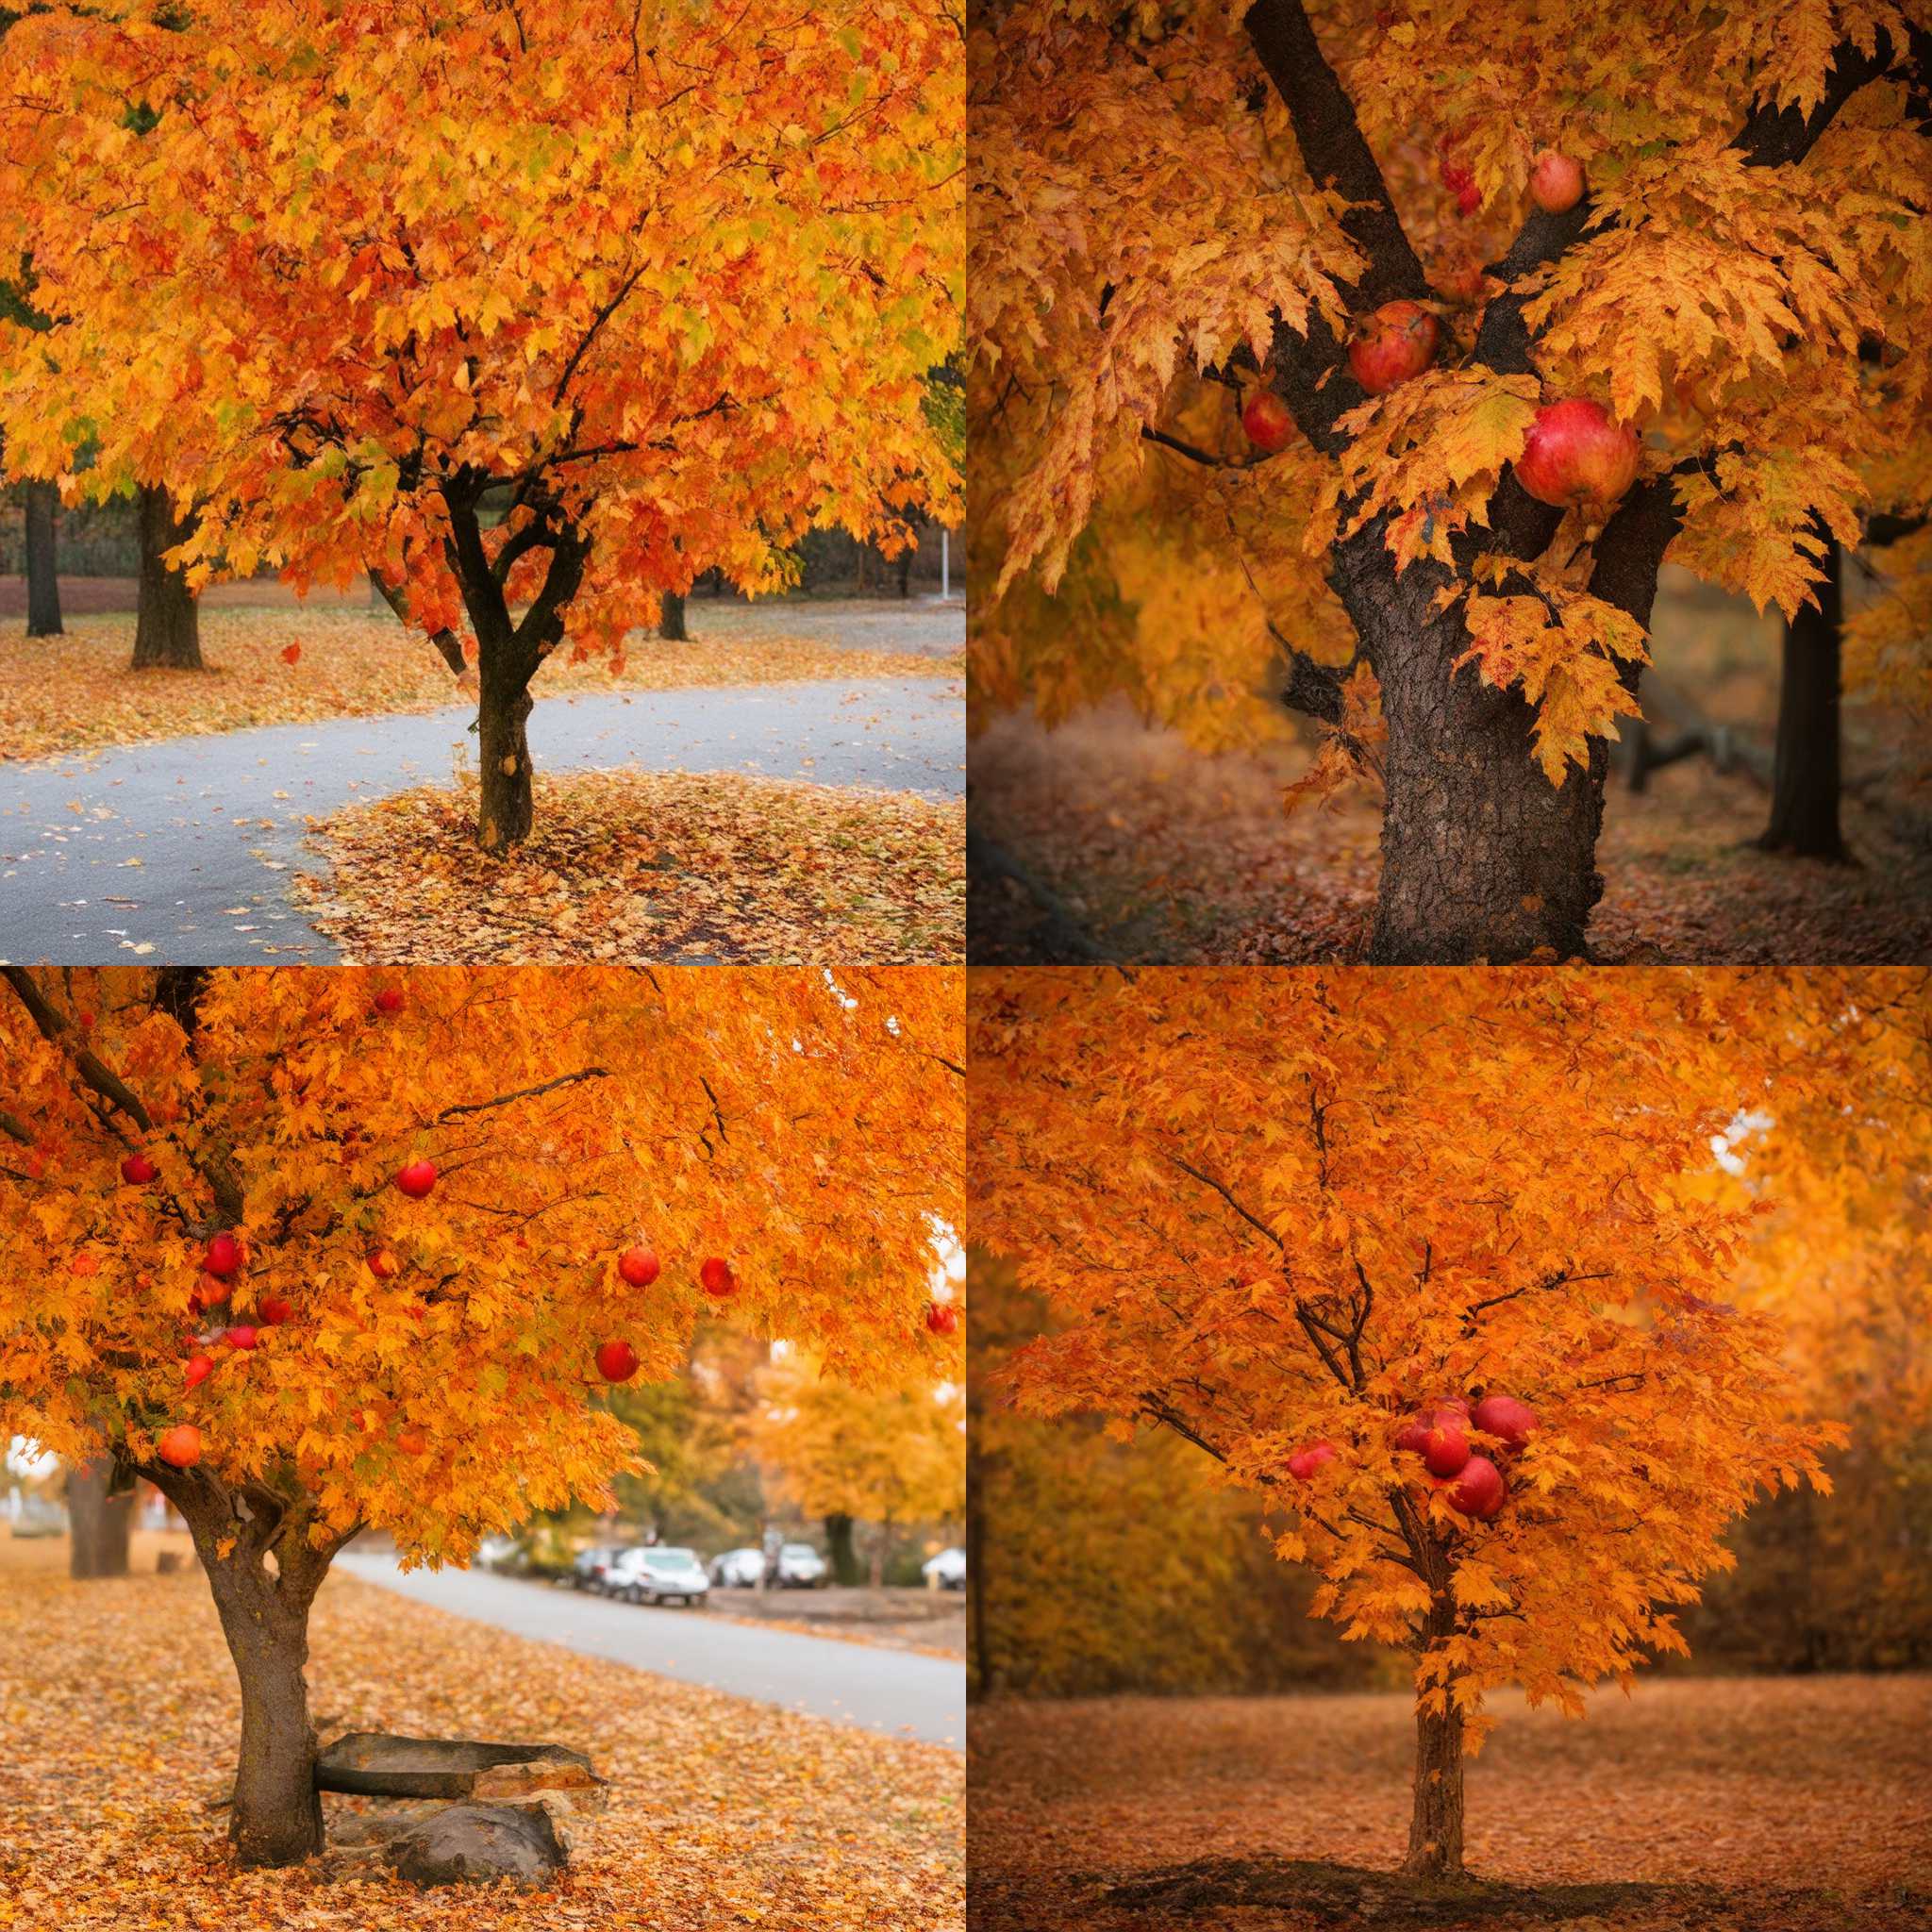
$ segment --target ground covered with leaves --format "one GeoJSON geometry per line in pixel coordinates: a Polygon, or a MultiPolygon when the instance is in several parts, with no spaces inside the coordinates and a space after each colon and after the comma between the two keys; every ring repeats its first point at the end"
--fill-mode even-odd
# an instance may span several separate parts
{"type": "MultiPolygon", "coordinates": [[[[972,824],[1026,876],[983,863],[974,869],[969,917],[975,964],[1066,960],[1069,925],[1105,957],[1148,963],[1312,963],[1362,960],[1370,941],[1379,867],[1380,802],[1360,791],[1326,807],[1283,811],[1282,793],[1312,762],[1304,743],[1203,757],[1171,733],[1144,729],[1123,706],[1108,707],[1048,734],[1027,719],[1003,719],[974,742],[971,756],[972,824]]],[[[1656,772],[1641,795],[1613,776],[1598,858],[1607,888],[1591,926],[1594,950],[1604,963],[1890,963],[1932,957],[1932,808],[1871,788],[1844,801],[1843,827],[1857,862],[1846,866],[1760,853],[1749,843],[1764,829],[1769,800],[1741,772],[1724,775],[1700,758],[1656,772]]]]}
{"type": "Polygon", "coordinates": [[[297,882],[307,914],[352,963],[545,963],[575,958],[779,964],[811,962],[915,963],[964,958],[964,806],[908,793],[721,774],[649,774],[626,770],[537,775],[534,833],[507,858],[491,858],[475,845],[476,787],[424,788],[347,808],[317,825],[311,841],[328,859],[326,875],[297,882]]]}
{"type": "Polygon", "coordinates": [[[970,1734],[974,1932],[1047,1932],[1075,1925],[1111,1932],[1301,1932],[1309,1927],[1564,1929],[1573,1932],[1889,1932],[1932,1927],[1932,1805],[1925,1738],[1932,1732],[1932,1678],[1822,1676],[1800,1679],[1652,1679],[1624,1700],[1600,1696],[1581,1723],[1499,1700],[1500,1726],[1467,1771],[1467,1865],[1478,1887],[1460,1891],[1407,1884],[1392,1875],[1406,1851],[1413,1723],[1405,1692],[1276,1698],[997,1703],[975,1707],[970,1734]]]}
{"type": "MultiPolygon", "coordinates": [[[[70,617],[64,637],[27,640],[13,624],[0,639],[0,759],[33,758],[138,741],[354,716],[432,711],[474,700],[474,676],[460,685],[426,640],[405,630],[392,617],[335,600],[309,607],[214,606],[200,612],[203,671],[129,670],[135,618],[127,611],[70,617]]],[[[562,653],[541,671],[531,690],[537,701],[579,693],[752,685],[852,677],[930,676],[958,668],[959,653],[928,639],[913,611],[901,621],[908,648],[882,648],[861,618],[847,625],[819,610],[701,600],[690,607],[691,642],[676,644],[633,634],[620,666],[605,656],[571,664],[562,653]]]]}
{"type": "Polygon", "coordinates": [[[230,1860],[222,1808],[239,1733],[239,1697],[206,1582],[198,1572],[75,1585],[51,1565],[66,1557],[64,1544],[0,1545],[0,1927],[21,1932],[260,1932],[268,1926],[323,1932],[702,1932],[756,1924],[841,1932],[937,1932],[961,1924],[965,1820],[959,1756],[944,1748],[879,1738],[530,1642],[339,1577],[326,1584],[315,1610],[308,1677],[324,1740],[348,1729],[558,1742],[586,1751],[610,1784],[608,1807],[575,1823],[571,1867],[553,1890],[415,1889],[325,1859],[293,1871],[238,1873],[230,1860]]]}

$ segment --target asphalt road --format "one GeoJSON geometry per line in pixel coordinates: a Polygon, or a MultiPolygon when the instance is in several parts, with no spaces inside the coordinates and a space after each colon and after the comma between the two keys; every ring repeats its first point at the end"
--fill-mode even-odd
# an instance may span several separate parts
{"type": "Polygon", "coordinates": [[[534,1639],[735,1695],[892,1735],[965,1748],[965,1677],[963,1662],[887,1648],[758,1627],[703,1610],[635,1607],[550,1585],[480,1571],[402,1572],[389,1555],[350,1551],[337,1557],[336,1569],[441,1609],[534,1639]]]}
{"type": "MultiPolygon", "coordinates": [[[[46,763],[0,765],[0,960],[15,963],[257,963],[333,960],[335,952],[298,911],[288,891],[292,873],[320,863],[302,844],[308,823],[353,803],[449,779],[458,761],[474,768],[473,709],[458,708],[431,714],[352,719],[155,741],[46,763]]],[[[654,771],[734,772],[958,797],[964,791],[964,725],[956,679],[837,680],[796,684],[582,696],[539,702],[528,726],[536,770],[633,766],[654,771]]]]}

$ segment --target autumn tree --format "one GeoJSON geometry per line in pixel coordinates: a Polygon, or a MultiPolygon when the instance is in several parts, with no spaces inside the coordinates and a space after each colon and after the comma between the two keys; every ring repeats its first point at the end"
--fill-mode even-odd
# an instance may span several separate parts
{"type": "MultiPolygon", "coordinates": [[[[1881,995],[1927,1002],[1924,976],[1698,975],[1245,971],[1114,975],[1087,971],[986,975],[974,985],[971,1228],[1047,1300],[1060,1325],[1012,1354],[1007,1394],[1037,1416],[1099,1412],[1121,1429],[1166,1429],[1211,1457],[1224,1481],[1292,1513],[1275,1550],[1320,1575],[1313,1613],[1414,1657],[1416,1766],[1407,1872],[1441,1876],[1462,1869],[1462,1760],[1489,1728],[1484,1697],[1505,1683],[1574,1713],[1590,1682],[1628,1678],[1652,1653],[1683,1649],[1674,1616],[1730,1558],[1718,1535],[1758,1493],[1824,1482],[1817,1457],[1836,1425],[1810,1421],[1786,1358],[1783,1325],[1740,1300],[1739,1265],[1759,1204],[1734,1196],[1711,1149],[1745,1108],[1775,1120],[1784,1097],[1811,1091],[1783,1059],[1799,999],[1841,1011],[1881,995]]],[[[1874,1085],[1863,1106],[1894,1121],[1906,1094],[1874,1085]]]]}
{"type": "Polygon", "coordinates": [[[947,973],[519,971],[31,973],[10,967],[0,1031],[8,1073],[0,1129],[0,1434],[26,1436],[75,1464],[101,1456],[155,1484],[187,1517],[235,1659],[243,1708],[230,1834],[243,1864],[291,1863],[322,1843],[304,1670],[308,1608],[335,1554],[362,1527],[387,1532],[408,1562],[467,1562],[481,1537],[579,1495],[607,1504],[612,1475],[639,1466],[633,1435],[604,1400],[614,1382],[681,1376],[694,1323],[706,1312],[791,1341],[858,1386],[895,1381],[934,1355],[924,1319],[941,1222],[957,1226],[963,1110],[958,975],[947,973]]]}
{"type": "MultiPolygon", "coordinates": [[[[959,1518],[965,1507],[964,1385],[956,1360],[947,1379],[927,1371],[893,1386],[862,1389],[824,1377],[816,1364],[788,1352],[762,1374],[751,1439],[777,1491],[808,1515],[824,1519],[841,1517],[874,1525],[869,1568],[871,1587],[881,1587],[895,1531],[910,1524],[959,1518]]],[[[958,1340],[934,1339],[949,1358],[958,1356],[958,1340]]]]}
{"type": "Polygon", "coordinates": [[[711,569],[750,591],[785,584],[790,543],[816,525],[898,543],[910,512],[947,508],[958,483],[921,408],[924,375],[958,339],[964,67],[957,18],[936,0],[723,12],[684,0],[542,0],[430,11],[375,1],[98,1],[39,8],[0,41],[0,244],[31,255],[51,329],[0,342],[0,415],[14,469],[90,492],[158,486],[200,516],[169,556],[192,584],[270,564],[298,587],[375,572],[412,626],[478,667],[481,845],[501,852],[530,828],[529,687],[553,652],[622,654],[624,635],[711,569]]]}
{"type": "Polygon", "coordinates": [[[1585,955],[1610,732],[1633,713],[1661,560],[1794,613],[1811,599],[1824,541],[1857,542],[1869,467],[1907,431],[1932,364],[1921,322],[1932,286],[1932,155],[1914,99],[1932,67],[1923,8],[1823,0],[1797,8],[1475,6],[1465,0],[1107,7],[1030,1],[985,9],[973,40],[975,473],[988,504],[981,571],[997,593],[974,643],[980,707],[1031,701],[1048,722],[1112,690],[1209,743],[1281,731],[1285,705],[1332,727],[1310,790],[1367,773],[1385,784],[1381,886],[1371,955],[1384,964],[1585,955]],[[1595,458],[1562,448],[1579,427],[1595,458]]]}

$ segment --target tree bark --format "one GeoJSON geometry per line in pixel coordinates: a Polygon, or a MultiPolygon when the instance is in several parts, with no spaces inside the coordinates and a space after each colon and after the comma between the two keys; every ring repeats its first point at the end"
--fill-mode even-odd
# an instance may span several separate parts
{"type": "Polygon", "coordinates": [[[854,1519],[848,1514],[832,1514],[823,1520],[835,1581],[841,1586],[856,1586],[860,1579],[861,1572],[855,1546],[854,1519]]]}
{"type": "Polygon", "coordinates": [[[683,593],[666,591],[662,596],[658,634],[660,640],[672,641],[689,641],[686,619],[686,603],[683,593]]]}
{"type": "Polygon", "coordinates": [[[57,517],[59,494],[52,482],[29,481],[23,485],[27,592],[27,637],[62,636],[63,632],[58,580],[57,517]]]}
{"type": "Polygon", "coordinates": [[[492,656],[486,643],[482,656],[478,715],[481,791],[476,840],[485,851],[500,855],[527,837],[534,822],[533,777],[525,725],[533,707],[525,680],[517,676],[501,654],[492,656]]]}
{"type": "Polygon", "coordinates": [[[871,1589],[877,1590],[883,1587],[886,1563],[892,1536],[892,1526],[889,1520],[878,1525],[872,1542],[869,1576],[871,1589]]]}
{"type": "Polygon", "coordinates": [[[1825,558],[1826,575],[1816,591],[1818,606],[1802,608],[1785,626],[1771,813],[1768,827],[1756,843],[1763,850],[1843,862],[1848,857],[1840,825],[1840,658],[1842,606],[1842,556],[1838,544],[1830,543],[1825,558]]]}
{"type": "Polygon", "coordinates": [[[204,669],[198,636],[198,607],[183,575],[165,561],[164,553],[191,534],[194,521],[192,511],[178,518],[167,491],[159,486],[141,486],[138,494],[138,517],[141,549],[141,572],[132,668],[204,669]]]}
{"type": "Polygon", "coordinates": [[[1461,1715],[1452,1706],[1441,1714],[1419,1708],[1416,1717],[1417,1735],[1412,1815],[1408,1852],[1402,1870],[1411,1877],[1454,1878],[1463,1875],[1464,1790],[1461,1715]]]}
{"type": "Polygon", "coordinates": [[[73,1468],[67,1476],[66,1493],[70,1521],[70,1577],[78,1581],[125,1575],[129,1573],[129,1542],[134,1497],[131,1490],[111,1495],[112,1462],[103,1456],[73,1468]]]}

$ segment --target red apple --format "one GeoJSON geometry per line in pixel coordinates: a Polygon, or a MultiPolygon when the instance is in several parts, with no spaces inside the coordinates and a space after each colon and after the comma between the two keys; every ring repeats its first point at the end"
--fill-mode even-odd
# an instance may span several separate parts
{"type": "Polygon", "coordinates": [[[263,1297],[258,1305],[258,1320],[261,1325],[278,1325],[290,1321],[293,1312],[292,1304],[288,1298],[277,1295],[263,1297]]]}
{"type": "Polygon", "coordinates": [[[395,1176],[395,1186],[408,1197],[414,1199],[424,1198],[431,1191],[438,1176],[438,1171],[434,1163],[427,1159],[418,1159],[404,1166],[395,1176]]]}
{"type": "Polygon", "coordinates": [[[1350,369],[1363,389],[1371,394],[1381,394],[1426,369],[1434,355],[1439,327],[1434,314],[1418,302],[1400,300],[1382,305],[1359,325],[1347,352],[1350,369]]]}
{"type": "Polygon", "coordinates": [[[404,1005],[404,996],[400,990],[393,987],[386,987],[377,992],[375,999],[375,1007],[384,1014],[393,1014],[401,1010],[404,1005]]]}
{"type": "Polygon", "coordinates": [[[371,1273],[379,1279],[390,1279],[397,1273],[398,1265],[396,1258],[391,1251],[379,1247],[370,1252],[366,1258],[366,1263],[371,1273]]]}
{"type": "Polygon", "coordinates": [[[201,1459],[202,1441],[199,1429],[192,1424],[182,1424],[172,1426],[162,1433],[158,1441],[158,1452],[161,1459],[174,1467],[185,1469],[194,1466],[201,1459]]]}
{"type": "Polygon", "coordinates": [[[1292,415],[1284,400],[1273,389],[1256,388],[1244,403],[1241,417],[1242,427],[1252,444],[1264,452],[1274,453],[1287,446],[1295,432],[1292,415]]]}
{"type": "Polygon", "coordinates": [[[223,1340],[232,1348],[242,1351],[252,1350],[257,1346],[259,1339],[258,1330],[255,1325],[243,1324],[227,1327],[223,1340]]]}
{"type": "Polygon", "coordinates": [[[426,1452],[427,1439],[423,1430],[416,1427],[409,1427],[398,1433],[395,1439],[396,1446],[403,1454],[416,1457],[426,1452]]]}
{"type": "Polygon", "coordinates": [[[242,1249],[235,1234],[225,1231],[214,1236],[208,1245],[203,1265],[208,1274],[225,1279],[236,1274],[242,1263],[242,1249]]]}
{"type": "Polygon", "coordinates": [[[1574,158],[1547,149],[1538,156],[1529,181],[1530,192],[1538,207],[1545,212],[1559,213],[1568,210],[1579,201],[1584,192],[1583,170],[1574,158]]]}
{"type": "Polygon", "coordinates": [[[1486,1396],[1474,1408],[1472,1419],[1477,1428],[1498,1437],[1511,1449],[1522,1449],[1537,1426],[1536,1413],[1530,1406],[1507,1394],[1492,1393],[1486,1396]]]}
{"type": "Polygon", "coordinates": [[[1300,1481],[1309,1481],[1323,1466],[1335,1458],[1337,1453],[1332,1444],[1324,1439],[1308,1446],[1290,1457],[1287,1467],[1291,1476],[1300,1481]]]}
{"type": "Polygon", "coordinates": [[[953,1335],[958,1327],[958,1314],[955,1306],[948,1302],[929,1302],[924,1317],[926,1328],[936,1336],[946,1337],[953,1335]]]}
{"type": "Polygon", "coordinates": [[[1533,498],[1554,507],[1564,508],[1584,503],[1609,504],[1620,498],[1634,481],[1638,461],[1638,439],[1633,429],[1616,424],[1599,403],[1586,398],[1570,398],[1539,409],[1524,452],[1515,464],[1516,478],[1533,498]]]}
{"type": "Polygon", "coordinates": [[[1448,1409],[1437,1411],[1430,1427],[1428,1443],[1424,1453],[1425,1466],[1431,1474],[1440,1477],[1451,1477],[1458,1474],[1470,1459],[1470,1447],[1459,1417],[1448,1409]]]}
{"type": "Polygon", "coordinates": [[[158,1172],[156,1165],[143,1154],[136,1153],[125,1158],[121,1164],[121,1174],[124,1181],[131,1185],[144,1185],[156,1178],[158,1172]]]}
{"type": "Polygon", "coordinates": [[[598,1372],[606,1380],[614,1383],[627,1381],[637,1373],[640,1358],[630,1344],[623,1341],[608,1341],[599,1346],[595,1357],[598,1372]]]}
{"type": "Polygon", "coordinates": [[[707,1294],[718,1299],[728,1299],[736,1293],[737,1284],[733,1271],[725,1260],[713,1257],[706,1259],[702,1265],[700,1274],[701,1285],[707,1294]]]}
{"type": "Polygon", "coordinates": [[[1493,1518],[1503,1507],[1507,1491],[1503,1476],[1492,1461],[1480,1454],[1468,1457],[1448,1492],[1447,1499],[1453,1507],[1465,1514],[1486,1520],[1493,1518]]]}
{"type": "Polygon", "coordinates": [[[1424,1456],[1429,1445],[1433,1419],[1428,1416],[1414,1416],[1406,1422],[1395,1437],[1394,1447],[1398,1450],[1424,1456]]]}
{"type": "Polygon", "coordinates": [[[197,1352],[187,1361],[184,1373],[185,1386],[192,1389],[207,1378],[212,1372],[215,1365],[211,1357],[206,1354],[197,1352]]]}
{"type": "Polygon", "coordinates": [[[632,1246],[620,1257],[618,1267],[621,1276],[628,1285],[641,1288],[650,1286],[658,1277],[660,1271],[658,1260],[654,1251],[641,1246],[632,1246]]]}
{"type": "Polygon", "coordinates": [[[1455,1396],[1443,1400],[1436,1405],[1436,1408],[1452,1410],[1465,1420],[1470,1419],[1472,1412],[1472,1405],[1466,1397],[1455,1396]]]}

